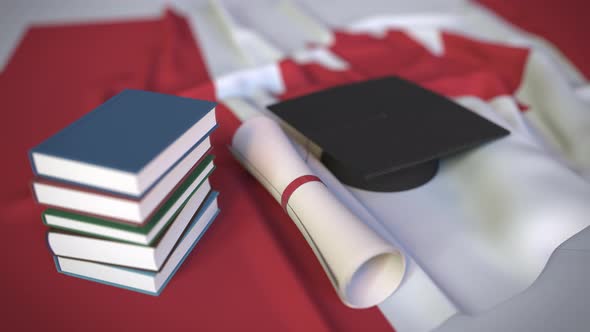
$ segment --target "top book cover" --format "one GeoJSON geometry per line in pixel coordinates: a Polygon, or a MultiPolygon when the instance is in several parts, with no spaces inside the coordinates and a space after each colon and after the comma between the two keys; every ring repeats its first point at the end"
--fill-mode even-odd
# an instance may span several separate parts
{"type": "Polygon", "coordinates": [[[167,171],[216,126],[215,111],[216,103],[212,102],[138,90],[124,90],[70,125],[32,149],[29,155],[33,170],[37,176],[46,177],[83,186],[139,197],[161,178],[167,171]]]}

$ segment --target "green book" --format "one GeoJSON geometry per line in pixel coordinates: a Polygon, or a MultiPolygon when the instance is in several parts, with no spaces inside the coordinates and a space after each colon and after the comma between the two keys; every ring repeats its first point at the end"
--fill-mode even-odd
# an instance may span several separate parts
{"type": "Polygon", "coordinates": [[[177,215],[189,199],[207,179],[215,167],[213,163],[214,155],[209,155],[202,160],[186,177],[163,203],[149,220],[142,226],[137,226],[121,223],[117,221],[50,208],[42,213],[43,222],[50,227],[75,233],[126,242],[147,245],[152,244],[166,227],[177,215]]]}

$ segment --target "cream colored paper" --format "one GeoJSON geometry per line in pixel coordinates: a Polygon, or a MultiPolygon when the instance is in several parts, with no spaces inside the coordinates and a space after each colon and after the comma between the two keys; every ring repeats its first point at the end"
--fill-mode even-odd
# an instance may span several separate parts
{"type": "MultiPolygon", "coordinates": [[[[400,284],[405,271],[405,259],[400,250],[391,244],[362,221],[330,192],[323,183],[315,181],[303,184],[292,193],[287,206],[287,212],[311,246],[342,301],[350,307],[363,308],[379,304],[396,290],[400,284]]],[[[256,117],[243,123],[233,137],[232,151],[238,160],[260,181],[279,203],[283,190],[295,179],[303,175],[314,175],[279,126],[267,117],[256,117]]]]}

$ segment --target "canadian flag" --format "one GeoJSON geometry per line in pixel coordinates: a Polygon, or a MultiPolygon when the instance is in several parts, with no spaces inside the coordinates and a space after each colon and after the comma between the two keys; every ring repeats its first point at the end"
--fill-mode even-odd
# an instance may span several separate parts
{"type": "Polygon", "coordinates": [[[425,331],[434,329],[454,315],[482,313],[528,288],[537,279],[556,247],[588,225],[590,193],[590,136],[588,44],[580,42],[584,30],[562,16],[565,10],[583,12],[583,6],[534,5],[536,15],[521,14],[527,4],[506,4],[500,1],[481,1],[488,7],[456,1],[461,11],[441,15],[389,12],[358,19],[344,8],[326,14],[326,5],[311,6],[307,0],[296,6],[288,0],[259,12],[240,11],[244,5],[215,2],[193,7],[182,1],[158,16],[108,19],[98,23],[33,24],[18,42],[0,75],[0,104],[6,117],[2,125],[5,175],[0,210],[3,229],[1,244],[6,268],[2,278],[7,329],[34,330],[49,326],[65,330],[85,330],[176,329],[283,331],[425,331]],[[415,191],[379,195],[333,184],[380,223],[382,230],[400,241],[411,260],[406,279],[399,290],[379,307],[363,310],[349,309],[340,302],[306,242],[275,200],[235,161],[226,148],[241,121],[261,114],[268,103],[329,87],[386,75],[398,75],[450,98],[512,131],[508,139],[447,160],[436,181],[415,191]],[[29,189],[30,174],[26,151],[126,87],[222,101],[217,114],[220,126],[213,137],[217,169],[211,180],[221,193],[219,202],[222,213],[162,296],[156,299],[58,275],[45,248],[44,230],[29,189]],[[489,9],[527,30],[545,36],[552,44],[507,23],[489,9]],[[314,16],[293,15],[293,8],[307,8],[314,16]],[[310,24],[309,17],[325,18],[324,24],[310,24]],[[538,21],[549,16],[554,24],[541,25],[538,21]],[[281,31],[276,21],[290,25],[281,31]]]}

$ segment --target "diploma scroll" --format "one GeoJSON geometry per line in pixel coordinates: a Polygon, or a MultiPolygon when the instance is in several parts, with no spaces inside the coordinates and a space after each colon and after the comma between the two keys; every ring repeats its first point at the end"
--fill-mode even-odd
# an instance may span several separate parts
{"type": "Polygon", "coordinates": [[[365,308],[379,304],[395,291],[401,282],[405,269],[405,259],[401,252],[376,233],[339,201],[315,175],[296,151],[278,124],[265,117],[255,117],[243,123],[233,137],[232,152],[242,164],[273,196],[283,207],[302,233],[320,262],[342,301],[347,305],[354,308],[365,308]]]}

